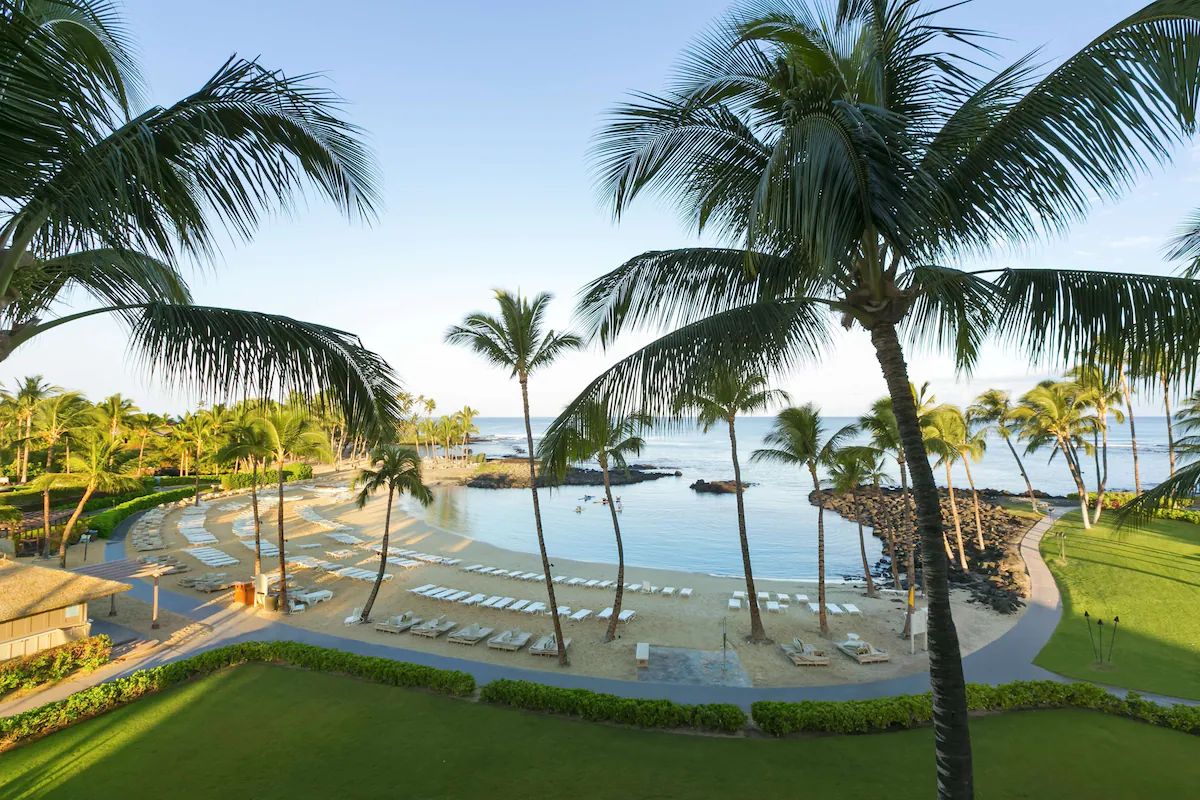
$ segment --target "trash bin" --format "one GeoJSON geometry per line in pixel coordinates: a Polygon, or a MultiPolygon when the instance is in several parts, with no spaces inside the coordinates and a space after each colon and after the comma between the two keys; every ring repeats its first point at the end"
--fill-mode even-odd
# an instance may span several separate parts
{"type": "Polygon", "coordinates": [[[278,610],[279,597],[275,595],[267,595],[265,598],[264,606],[267,611],[273,612],[278,610]]]}
{"type": "Polygon", "coordinates": [[[249,606],[253,604],[253,584],[250,582],[237,582],[233,584],[234,601],[249,606]]]}

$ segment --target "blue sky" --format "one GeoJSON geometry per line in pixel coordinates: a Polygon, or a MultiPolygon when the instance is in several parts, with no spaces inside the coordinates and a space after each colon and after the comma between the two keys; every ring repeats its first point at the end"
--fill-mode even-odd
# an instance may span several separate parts
{"type": "MultiPolygon", "coordinates": [[[[556,293],[553,324],[566,327],[576,292],[584,283],[645,250],[686,246],[697,241],[670,210],[646,200],[616,226],[592,189],[585,160],[589,140],[605,112],[629,90],[660,90],[681,49],[729,6],[712,0],[621,0],[599,4],[532,2],[443,4],[349,0],[337,6],[305,0],[195,3],[126,0],[127,17],[141,48],[154,102],[166,104],[200,86],[230,55],[259,56],[264,64],[291,73],[318,71],[349,101],[348,115],[365,129],[379,158],[386,200],[382,217],[372,228],[347,223],[315,197],[292,217],[270,221],[251,243],[230,243],[219,263],[194,273],[193,287],[200,302],[281,313],[354,331],[391,362],[411,390],[433,396],[443,412],[469,404],[489,416],[519,414],[519,394],[504,374],[441,342],[443,330],[471,310],[490,309],[492,287],[556,293]]],[[[993,264],[1166,272],[1161,245],[1200,200],[1200,152],[1184,148],[1173,165],[1140,182],[1119,204],[1099,208],[1069,236],[1025,252],[995,254],[993,264]]],[[[198,400],[145,380],[126,360],[124,335],[114,322],[90,321],[61,327],[13,355],[0,373],[5,382],[33,372],[97,398],[118,391],[135,396],[146,409],[177,412],[198,400]]],[[[1006,60],[1042,45],[1046,61],[1062,58],[1143,3],[1093,0],[979,0],[954,12],[953,21],[1008,37],[995,45],[1006,60]]],[[[832,414],[859,412],[885,389],[864,333],[850,333],[820,366],[795,374],[784,383],[796,399],[816,401],[832,414]]],[[[1013,353],[989,352],[974,377],[956,384],[947,360],[913,352],[909,365],[916,381],[932,380],[940,399],[961,402],[991,384],[1021,391],[1041,377],[1013,353]]],[[[537,377],[531,388],[534,414],[553,414],[608,363],[637,344],[631,339],[616,351],[575,356],[537,377]]]]}

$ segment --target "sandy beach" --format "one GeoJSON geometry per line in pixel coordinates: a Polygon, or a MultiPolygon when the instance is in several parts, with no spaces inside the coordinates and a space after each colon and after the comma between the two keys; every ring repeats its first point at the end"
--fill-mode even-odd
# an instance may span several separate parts
{"type": "MultiPolygon", "coordinates": [[[[857,604],[863,615],[830,616],[830,639],[820,638],[817,618],[802,602],[781,613],[762,613],[770,644],[750,644],[749,612],[728,610],[731,593],[746,589],[744,580],[664,570],[627,568],[625,582],[694,589],[690,599],[625,592],[623,608],[637,610],[636,619],[618,628],[618,640],[603,644],[604,624],[592,619],[576,623],[563,619],[564,635],[571,639],[571,672],[625,680],[637,680],[634,652],[637,643],[713,651],[722,649],[722,618],[727,620],[729,645],[735,648],[746,672],[755,686],[818,685],[871,681],[927,670],[929,660],[920,647],[910,656],[908,641],[901,638],[905,610],[901,597],[866,598],[863,587],[830,584],[828,602],[857,604]],[[802,668],[793,666],[774,642],[790,642],[795,636],[827,648],[832,658],[830,667],[802,668]],[[889,663],[860,665],[831,648],[853,632],[891,655],[889,663]]],[[[462,567],[475,564],[541,573],[540,560],[534,555],[510,551],[436,528],[393,509],[390,546],[463,560],[458,566],[425,565],[409,570],[388,565],[393,578],[382,586],[371,617],[377,620],[408,611],[426,619],[444,614],[461,627],[474,623],[500,631],[517,627],[538,635],[552,633],[551,617],[460,606],[416,596],[406,590],[429,583],[484,594],[546,602],[545,585],[463,572],[462,567]]],[[[487,649],[485,642],[472,647],[422,637],[377,632],[373,625],[345,626],[342,620],[367,600],[372,584],[317,571],[288,569],[298,586],[333,590],[334,598],[287,617],[263,610],[244,611],[278,618],[290,625],[377,643],[535,669],[558,670],[556,659],[487,649]]],[[[338,563],[375,570],[379,556],[360,548],[349,548],[329,538],[325,529],[296,515],[297,505],[311,505],[322,517],[351,526],[348,532],[373,544],[381,540],[386,499],[381,495],[362,508],[308,493],[301,500],[285,502],[285,526],[289,554],[331,559],[329,552],[349,549],[355,552],[338,563]]],[[[249,498],[217,499],[208,509],[204,526],[219,540],[214,546],[241,562],[221,569],[233,580],[249,580],[253,571],[253,551],[237,542],[232,523],[249,498]]],[[[966,601],[966,592],[954,592],[954,612],[964,655],[978,649],[1006,632],[1018,619],[966,601]]],[[[557,604],[597,612],[613,604],[612,590],[555,585],[557,604]]],[[[616,565],[558,559],[551,554],[552,574],[610,581],[616,577],[616,565]]],[[[756,580],[758,591],[816,596],[816,585],[790,581],[756,580]]],[[[190,546],[177,530],[182,510],[173,510],[163,522],[162,534],[169,553],[190,546]]],[[[164,587],[213,602],[230,602],[231,591],[207,596],[177,585],[178,575],[164,578],[164,587]]],[[[263,540],[277,542],[274,509],[264,513],[263,540]]],[[[192,567],[187,577],[212,571],[185,553],[175,553],[192,567]]],[[[277,568],[277,558],[263,560],[265,569],[277,568]]]]}

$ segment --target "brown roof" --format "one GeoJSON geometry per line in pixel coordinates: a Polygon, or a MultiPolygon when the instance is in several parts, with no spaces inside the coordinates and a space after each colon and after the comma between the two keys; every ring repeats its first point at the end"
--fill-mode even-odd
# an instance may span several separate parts
{"type": "Polygon", "coordinates": [[[7,559],[0,559],[0,623],[130,590],[130,585],[40,566],[19,564],[7,559]]]}

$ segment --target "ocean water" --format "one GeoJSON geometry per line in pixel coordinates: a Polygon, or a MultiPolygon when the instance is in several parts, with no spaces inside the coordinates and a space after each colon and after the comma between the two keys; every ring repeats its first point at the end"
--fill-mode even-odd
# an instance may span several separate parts
{"type": "MultiPolygon", "coordinates": [[[[645,437],[648,446],[634,462],[682,472],[683,476],[613,488],[622,501],[621,524],[627,565],[681,570],[722,575],[742,574],[735,496],[698,494],[687,487],[696,480],[730,480],[733,476],[728,435],[724,429],[703,432],[691,429],[666,433],[651,430],[645,437]]],[[[746,417],[737,421],[738,445],[744,480],[754,484],[745,493],[748,535],[755,574],[769,578],[816,579],[817,509],[807,501],[812,481],[800,470],[778,465],[752,463],[750,457],[772,425],[771,417],[746,417]]],[[[434,505],[424,511],[410,502],[409,511],[442,528],[512,550],[537,553],[530,491],[441,487],[434,505]]],[[[616,554],[609,510],[598,501],[603,497],[603,487],[566,487],[539,490],[545,536],[551,557],[614,563],[616,554]]],[[[827,572],[830,577],[862,575],[857,526],[828,511],[825,515],[827,572]]],[[[1169,474],[1165,417],[1136,418],[1142,486],[1151,486],[1169,474]]],[[[1023,491],[1025,487],[1008,447],[997,437],[971,471],[977,487],[1023,491]]],[[[521,418],[481,418],[475,421],[485,442],[472,444],[472,450],[494,456],[517,454],[525,449],[524,427],[521,418]]],[[[1047,451],[1022,456],[1035,488],[1056,495],[1076,491],[1062,456],[1049,460],[1047,451]]],[[[1110,427],[1108,489],[1133,489],[1132,451],[1127,424],[1110,427]]],[[[867,532],[867,555],[872,565],[880,557],[883,544],[867,532]]],[[[952,475],[956,489],[968,489],[965,473],[959,464],[952,475]]],[[[1090,459],[1084,461],[1085,480],[1094,491],[1095,469],[1090,459]]],[[[828,418],[829,431],[854,421],[850,418],[828,418]]],[[[548,418],[533,419],[535,437],[552,421],[548,418]]],[[[945,485],[945,469],[934,469],[940,485],[945,485]]]]}

